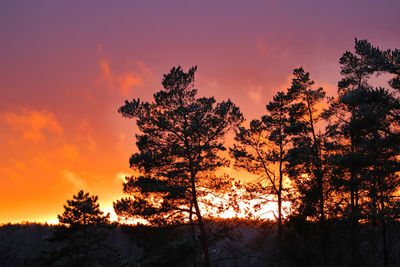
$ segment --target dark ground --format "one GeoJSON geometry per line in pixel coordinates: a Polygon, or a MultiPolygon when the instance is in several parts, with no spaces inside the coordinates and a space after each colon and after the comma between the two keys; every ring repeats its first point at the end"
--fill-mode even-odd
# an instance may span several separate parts
{"type": "MultiPolygon", "coordinates": [[[[202,266],[202,253],[197,234],[192,234],[191,227],[187,225],[175,227],[149,227],[143,226],[111,225],[73,229],[67,229],[63,227],[38,224],[11,224],[0,226],[0,266],[136,266],[202,266]]],[[[278,255],[276,225],[272,222],[257,222],[232,219],[214,221],[208,224],[209,231],[210,251],[213,266],[277,266],[278,255]]],[[[312,223],[287,222],[283,235],[282,258],[283,266],[323,266],[324,262],[329,266],[351,266],[351,232],[346,224],[339,222],[329,222],[327,229],[328,234],[325,249],[321,250],[321,237],[318,226],[312,223]],[[325,261],[322,256],[325,250],[325,261]]],[[[359,256],[359,266],[383,266],[381,247],[379,226],[361,225],[358,250],[359,256]]],[[[389,226],[388,244],[390,252],[390,266],[400,266],[400,244],[399,240],[400,226],[397,222],[389,226]]]]}

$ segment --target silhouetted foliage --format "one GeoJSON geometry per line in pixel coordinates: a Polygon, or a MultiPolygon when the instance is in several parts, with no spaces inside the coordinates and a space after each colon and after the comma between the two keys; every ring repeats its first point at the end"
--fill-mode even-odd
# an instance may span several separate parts
{"type": "Polygon", "coordinates": [[[342,79],[338,83],[337,97],[330,97],[326,106],[324,89],[315,86],[309,74],[301,68],[294,69],[291,87],[283,92],[278,92],[266,106],[266,115],[244,127],[241,111],[229,100],[219,103],[212,97],[198,97],[194,84],[195,66],[184,72],[181,67],[173,68],[162,79],[163,89],[154,94],[151,103],[138,100],[126,101],[119,111],[123,117],[136,119],[140,132],[136,135],[138,151],[131,156],[129,163],[138,175],[126,178],[122,191],[129,196],[114,202],[114,209],[119,217],[130,219],[143,219],[151,225],[130,225],[109,224],[109,216],[100,211],[97,197],[81,191],[65,204],[63,214],[58,216],[61,225],[5,225],[0,227],[0,263],[6,266],[196,266],[203,261],[205,265],[228,266],[399,266],[400,202],[400,51],[375,47],[365,40],[355,39],[355,52],[346,51],[340,59],[342,79]],[[277,221],[241,219],[231,220],[204,218],[208,208],[215,204],[211,198],[221,198],[221,203],[216,208],[220,213],[230,208],[239,213],[241,203],[259,200],[252,208],[260,209],[270,201],[278,201],[277,221]],[[217,168],[230,166],[224,143],[224,138],[231,129],[236,129],[235,144],[229,151],[236,168],[247,171],[257,176],[259,180],[244,185],[225,175],[216,176],[217,168]],[[379,74],[390,74],[387,87],[373,87],[369,81],[379,74]],[[285,220],[281,203],[289,199],[292,204],[285,220]]]}
{"type": "MultiPolygon", "coordinates": [[[[194,243],[191,237],[191,229],[190,225],[178,227],[159,227],[122,225],[117,227],[111,225],[107,226],[91,226],[87,227],[93,242],[84,243],[82,231],[65,236],[70,238],[56,242],[49,242],[49,235],[61,226],[54,226],[34,224],[0,225],[0,261],[2,267],[27,266],[189,266],[193,264],[192,258],[197,256],[197,266],[200,266],[201,252],[200,248],[194,251],[194,243]]],[[[210,244],[210,250],[213,266],[276,266],[276,221],[258,221],[231,219],[210,221],[209,227],[225,229],[218,241],[210,244]]],[[[314,222],[308,221],[297,223],[290,221],[285,224],[285,231],[283,232],[282,261],[282,266],[320,266],[318,225],[314,222]]],[[[345,222],[339,221],[327,221],[327,228],[331,235],[330,241],[327,245],[329,266],[352,266],[349,242],[349,234],[345,230],[349,225],[345,222]]],[[[378,230],[370,224],[360,224],[360,241],[361,245],[359,265],[365,267],[383,266],[382,250],[370,241],[381,235],[378,230]]],[[[398,222],[392,222],[387,225],[394,234],[388,238],[392,248],[389,266],[399,266],[400,260],[396,254],[400,247],[400,240],[396,234],[400,233],[400,226],[398,222]]]]}
{"type": "Polygon", "coordinates": [[[114,207],[117,214],[123,216],[142,216],[155,224],[161,224],[183,222],[186,218],[200,227],[200,238],[204,253],[206,265],[210,264],[206,233],[199,203],[199,198],[207,192],[207,181],[216,177],[213,173],[218,167],[228,166],[229,162],[218,153],[224,151],[223,138],[228,131],[242,122],[242,115],[237,107],[230,100],[218,103],[213,97],[206,97],[196,98],[197,92],[193,85],[196,67],[191,67],[187,73],[178,67],[171,69],[170,73],[164,75],[162,82],[164,89],[154,94],[154,102],[143,102],[139,100],[126,101],[125,105],[118,110],[124,117],[137,119],[137,124],[142,134],[136,134],[139,152],[132,155],[129,162],[131,167],[141,172],[141,176],[128,178],[124,186],[124,192],[135,198],[124,198],[114,203],[114,207]]]}
{"type": "MultiPolygon", "coordinates": [[[[278,92],[273,98],[273,100],[266,105],[267,114],[262,116],[261,120],[252,120],[248,128],[244,127],[240,127],[236,134],[234,147],[230,149],[231,155],[235,160],[235,167],[246,170],[251,173],[259,177],[256,184],[250,188],[265,195],[273,194],[276,198],[278,209],[277,221],[278,223],[278,246],[281,247],[282,225],[283,216],[282,215],[282,203],[285,198],[285,194],[286,190],[283,186],[287,153],[290,139],[284,132],[289,125],[289,107],[290,101],[287,95],[283,92],[278,92]]],[[[264,203],[257,203],[261,206],[271,201],[270,199],[265,199],[264,203]]]]}
{"type": "Polygon", "coordinates": [[[85,231],[81,228],[77,228],[71,229],[64,226],[32,223],[25,224],[10,224],[0,226],[0,262],[2,267],[27,266],[99,266],[137,266],[136,262],[141,256],[141,249],[137,247],[135,243],[131,241],[121,228],[111,224],[105,225],[94,225],[85,227],[85,231]]]}
{"type": "Polygon", "coordinates": [[[320,254],[322,265],[326,266],[328,261],[326,247],[328,240],[328,233],[325,227],[325,223],[329,203],[328,199],[330,194],[329,185],[327,182],[327,171],[325,161],[325,156],[326,152],[324,145],[325,141],[324,135],[320,128],[319,123],[324,119],[321,115],[321,106],[325,98],[325,93],[322,87],[314,88],[314,82],[310,78],[310,74],[306,72],[301,67],[293,70],[293,75],[292,84],[288,91],[287,95],[290,100],[289,115],[289,125],[285,130],[291,141],[291,148],[287,154],[287,168],[289,177],[293,183],[292,193],[292,209],[295,211],[293,215],[304,220],[307,219],[318,220],[320,223],[319,227],[320,241],[320,254]]]}
{"type": "MultiPolygon", "coordinates": [[[[338,84],[338,97],[330,99],[330,108],[325,113],[326,117],[330,119],[330,123],[326,130],[330,140],[330,154],[329,159],[332,169],[331,181],[336,191],[336,200],[339,213],[351,222],[351,236],[353,265],[357,267],[359,260],[359,220],[367,220],[375,224],[380,221],[382,228],[382,249],[384,260],[384,265],[388,267],[387,228],[387,220],[398,212],[391,208],[398,202],[394,197],[400,182],[398,174],[400,167],[400,163],[398,159],[400,143],[399,134],[399,122],[400,102],[394,92],[384,88],[373,88],[368,82],[373,74],[385,72],[393,73],[396,63],[396,54],[389,50],[383,51],[364,40],[355,39],[355,54],[347,50],[340,59],[341,73],[344,77],[338,84]]],[[[395,78],[388,82],[390,86],[395,82],[395,78]]]]}
{"type": "Polygon", "coordinates": [[[326,217],[326,202],[325,200],[327,192],[324,165],[324,139],[323,134],[318,128],[318,124],[322,119],[318,107],[324,99],[325,93],[321,87],[313,89],[314,81],[310,80],[310,75],[301,68],[293,70],[292,86],[288,90],[288,96],[290,100],[289,115],[289,125],[285,130],[286,134],[291,138],[292,146],[288,153],[287,158],[289,164],[287,165],[289,177],[293,182],[296,192],[295,207],[299,215],[305,218],[310,218],[324,221],[326,217]]]}
{"type": "Polygon", "coordinates": [[[89,193],[86,193],[82,190],[80,190],[77,195],[74,195],[72,200],[67,200],[67,204],[64,207],[64,212],[60,215],[58,215],[58,219],[61,224],[73,226],[83,225],[84,226],[89,225],[104,224],[109,222],[109,214],[104,216],[102,211],[99,209],[99,205],[97,202],[99,196],[90,196],[89,193]]]}

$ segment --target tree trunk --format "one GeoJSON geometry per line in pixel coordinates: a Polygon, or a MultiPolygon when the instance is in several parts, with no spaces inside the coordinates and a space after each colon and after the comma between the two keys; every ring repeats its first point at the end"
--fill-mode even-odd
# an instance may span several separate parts
{"type": "MultiPolygon", "coordinates": [[[[350,170],[350,187],[351,209],[350,220],[351,228],[351,233],[352,239],[351,237],[352,260],[352,266],[357,267],[358,265],[358,257],[359,239],[358,234],[359,236],[358,213],[358,187],[356,183],[356,173],[355,169],[351,167],[350,170]]],[[[351,148],[351,155],[355,156],[354,138],[351,132],[350,142],[351,148]]]]}
{"type": "Polygon", "coordinates": [[[282,169],[283,159],[282,157],[283,151],[281,146],[280,156],[279,171],[279,188],[277,193],[278,197],[278,266],[281,267],[282,265],[282,197],[283,177],[283,171],[282,169]]]}
{"type": "Polygon", "coordinates": [[[278,194],[278,266],[281,267],[282,265],[282,210],[281,212],[282,207],[281,193],[280,191],[278,194]]]}
{"type": "Polygon", "coordinates": [[[381,219],[382,227],[382,238],[383,246],[384,266],[387,267],[388,267],[388,257],[387,240],[387,236],[386,232],[387,232],[386,228],[386,224],[385,219],[383,214],[381,219]]]}
{"type": "Polygon", "coordinates": [[[380,213],[379,211],[381,223],[382,237],[382,244],[384,263],[384,267],[388,267],[388,258],[387,239],[386,221],[385,218],[385,207],[383,191],[382,184],[382,175],[380,171],[378,171],[379,173],[378,181],[380,200],[380,213]]]}
{"type": "Polygon", "coordinates": [[[196,267],[197,265],[197,241],[196,237],[195,226],[193,220],[193,201],[190,202],[189,220],[190,225],[191,229],[191,233],[194,244],[193,259],[193,266],[196,267]]]}
{"type": "Polygon", "coordinates": [[[208,245],[208,241],[206,232],[203,220],[197,201],[196,193],[197,192],[193,191],[194,204],[197,217],[198,221],[198,225],[200,230],[200,239],[204,255],[204,265],[205,267],[209,267],[211,266],[210,261],[209,250],[208,245]]]}
{"type": "Polygon", "coordinates": [[[352,261],[352,266],[357,267],[358,265],[358,250],[359,244],[358,237],[359,230],[358,223],[358,218],[356,206],[355,201],[355,193],[352,189],[351,194],[351,212],[350,219],[351,229],[351,237],[352,261]]]}
{"type": "Polygon", "coordinates": [[[350,181],[351,185],[351,210],[350,219],[351,229],[351,233],[352,239],[351,237],[352,258],[352,266],[357,267],[358,265],[358,249],[359,245],[358,236],[359,232],[358,221],[358,215],[357,200],[356,196],[357,194],[357,190],[355,186],[355,182],[354,173],[355,172],[351,171],[351,177],[350,181]]]}
{"type": "Polygon", "coordinates": [[[208,243],[207,235],[206,232],[203,219],[201,215],[200,209],[198,205],[196,190],[195,179],[193,172],[191,174],[191,180],[192,198],[192,202],[195,208],[198,224],[200,231],[200,239],[203,251],[204,257],[204,265],[205,267],[209,267],[211,266],[210,259],[208,243]]]}
{"type": "Polygon", "coordinates": [[[321,233],[321,254],[323,265],[327,266],[326,248],[327,242],[327,233],[325,224],[324,195],[324,185],[322,169],[321,146],[320,142],[317,137],[314,126],[313,111],[312,113],[311,104],[307,98],[307,106],[309,118],[310,128],[313,140],[315,162],[313,163],[316,169],[314,173],[317,180],[319,204],[319,221],[321,233]]]}

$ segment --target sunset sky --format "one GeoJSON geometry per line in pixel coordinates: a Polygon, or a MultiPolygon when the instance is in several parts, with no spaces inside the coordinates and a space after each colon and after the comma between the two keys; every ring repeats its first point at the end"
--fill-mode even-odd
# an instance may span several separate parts
{"type": "Polygon", "coordinates": [[[264,113],[265,105],[275,92],[288,87],[293,68],[301,66],[311,73],[311,77],[331,95],[335,94],[337,81],[340,77],[338,59],[345,50],[352,50],[355,38],[366,39],[383,49],[400,47],[400,0],[318,1],[232,1],[170,1],[23,1],[5,0],[0,3],[0,223],[27,221],[53,221],[63,209],[63,204],[81,189],[98,195],[103,209],[110,210],[113,202],[122,196],[122,177],[130,172],[128,160],[132,152],[136,151],[134,134],[136,130],[134,121],[122,118],[116,111],[126,99],[139,98],[150,101],[152,94],[160,89],[162,74],[168,72],[172,66],[182,65],[186,71],[191,65],[199,65],[195,83],[200,95],[215,96],[219,101],[229,98],[239,106],[247,119],[257,118],[264,113]]]}

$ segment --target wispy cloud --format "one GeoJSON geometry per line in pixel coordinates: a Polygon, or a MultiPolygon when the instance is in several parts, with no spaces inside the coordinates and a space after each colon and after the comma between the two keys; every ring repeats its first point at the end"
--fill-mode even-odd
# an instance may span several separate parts
{"type": "Polygon", "coordinates": [[[104,55],[103,50],[103,45],[101,44],[97,47],[102,59],[99,62],[99,66],[101,71],[101,75],[98,79],[98,83],[106,85],[110,92],[119,92],[121,95],[126,96],[130,94],[133,89],[146,85],[149,81],[153,79],[153,74],[152,69],[140,61],[135,62],[133,69],[128,71],[118,73],[112,70],[110,62],[104,55]]]}
{"type": "Polygon", "coordinates": [[[247,90],[249,98],[256,104],[259,104],[261,102],[262,98],[262,88],[261,86],[257,86],[255,87],[251,87],[247,90]]]}
{"type": "Polygon", "coordinates": [[[90,122],[87,120],[83,120],[79,123],[78,130],[80,134],[78,139],[80,144],[84,144],[84,145],[89,151],[93,152],[96,150],[97,146],[97,142],[95,138],[95,133],[90,122]]]}
{"type": "Polygon", "coordinates": [[[261,38],[262,37],[257,37],[257,50],[259,54],[264,55],[268,55],[268,49],[267,49],[266,45],[261,38]]]}
{"type": "Polygon", "coordinates": [[[67,169],[64,169],[61,174],[63,178],[64,179],[68,182],[75,186],[77,188],[81,189],[85,189],[87,186],[87,184],[85,180],[76,173],[71,171],[67,169]]]}
{"type": "Polygon", "coordinates": [[[272,42],[269,42],[265,39],[260,36],[257,36],[256,41],[257,47],[257,51],[260,55],[265,56],[282,59],[287,59],[290,54],[290,50],[289,48],[292,43],[292,38],[291,36],[287,36],[282,39],[278,42],[276,40],[272,42]]]}
{"type": "Polygon", "coordinates": [[[20,133],[23,140],[26,141],[33,141],[35,142],[44,140],[46,131],[54,134],[61,135],[63,131],[54,114],[50,112],[45,110],[41,111],[35,110],[22,109],[18,112],[7,111],[0,114],[0,121],[4,122],[10,126],[12,130],[20,133]]]}
{"type": "Polygon", "coordinates": [[[70,160],[75,160],[79,158],[79,152],[78,148],[75,144],[63,143],[57,150],[57,154],[61,156],[63,159],[70,160]]]}
{"type": "Polygon", "coordinates": [[[126,135],[124,133],[120,133],[118,137],[117,147],[119,150],[123,150],[124,146],[125,148],[126,135]]]}
{"type": "Polygon", "coordinates": [[[132,71],[120,73],[118,74],[113,72],[108,61],[103,59],[99,62],[99,66],[102,72],[99,78],[99,84],[106,84],[108,89],[112,92],[118,91],[121,95],[126,96],[130,94],[132,89],[143,86],[145,85],[147,80],[148,80],[152,77],[152,73],[151,69],[147,67],[141,62],[136,63],[138,71],[132,71]]]}
{"type": "Polygon", "coordinates": [[[213,89],[215,89],[219,87],[219,83],[215,80],[211,80],[208,82],[208,86],[213,89]]]}

